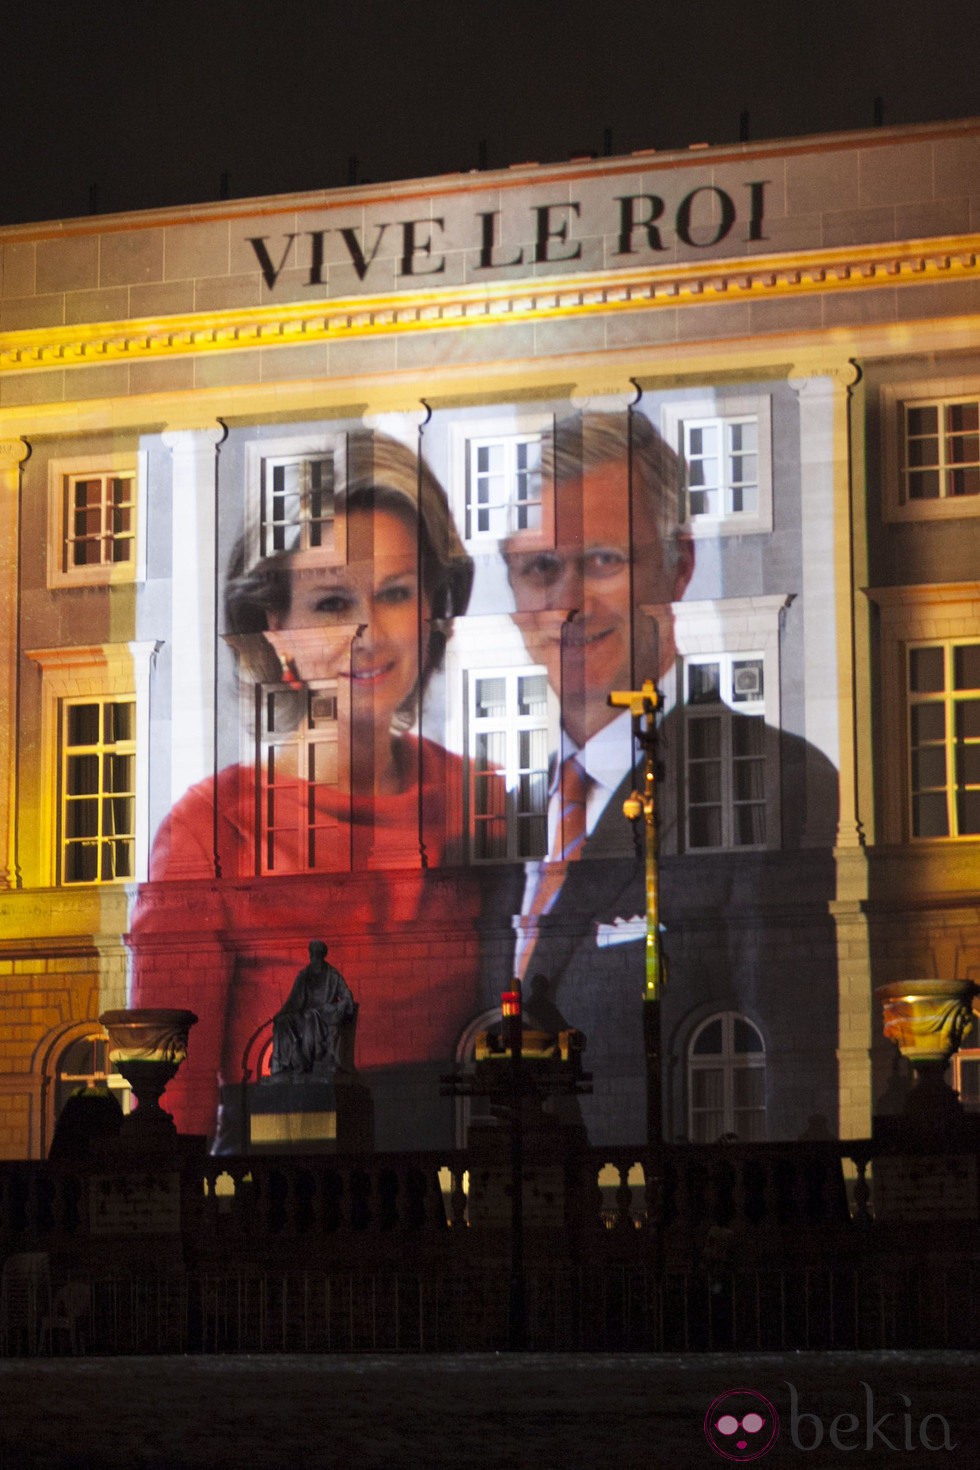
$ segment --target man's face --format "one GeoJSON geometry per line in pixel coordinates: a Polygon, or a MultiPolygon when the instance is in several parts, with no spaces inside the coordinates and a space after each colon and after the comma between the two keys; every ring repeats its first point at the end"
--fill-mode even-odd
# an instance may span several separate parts
{"type": "Polygon", "coordinates": [[[629,495],[625,464],[611,461],[587,471],[582,478],[580,509],[575,483],[558,486],[557,524],[562,541],[572,538],[571,526],[580,525],[573,543],[543,549],[537,536],[519,532],[504,547],[516,606],[514,620],[521,631],[529,656],[546,667],[550,684],[561,699],[564,726],[580,746],[616,715],[607,702],[608,693],[651,678],[656,682],[675,660],[671,603],[681,597],[694,568],[690,541],[682,541],[678,563],[669,573],[665,568],[661,539],[645,493],[635,494],[633,512],[634,553],[633,584],[630,588],[629,495]]]}

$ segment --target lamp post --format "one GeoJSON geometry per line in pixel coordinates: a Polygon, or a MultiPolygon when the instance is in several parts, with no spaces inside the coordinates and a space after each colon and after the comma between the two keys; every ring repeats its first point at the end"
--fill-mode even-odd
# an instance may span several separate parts
{"type": "Polygon", "coordinates": [[[634,736],[644,751],[644,782],[642,794],[635,789],[623,804],[624,815],[631,821],[644,820],[645,887],[646,895],[645,980],[643,998],[643,1029],[647,1082],[647,1143],[659,1146],[663,1140],[662,1093],[662,1045],[661,1000],[665,979],[662,950],[660,940],[658,848],[656,793],[657,713],[662,703],[661,696],[650,679],[637,691],[612,691],[607,698],[611,707],[629,709],[632,717],[634,736]]]}
{"type": "Polygon", "coordinates": [[[510,1110],[511,1236],[511,1267],[509,1287],[508,1339],[511,1350],[522,1351],[526,1348],[526,1289],[524,1263],[523,1173],[524,1151],[523,1102],[523,1031],[521,981],[515,978],[511,989],[501,993],[501,1008],[505,1046],[509,1054],[510,1110]]]}

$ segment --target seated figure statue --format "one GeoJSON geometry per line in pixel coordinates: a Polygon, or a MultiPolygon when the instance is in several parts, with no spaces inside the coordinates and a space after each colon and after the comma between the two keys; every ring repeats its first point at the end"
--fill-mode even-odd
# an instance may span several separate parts
{"type": "Polygon", "coordinates": [[[290,995],[273,1020],[273,1046],[271,1073],[282,1079],[330,1079],[340,1064],[339,1043],[341,1025],[354,1016],[356,1007],[351,992],[339,971],[326,961],[327,946],[322,940],[312,940],[309,945],[310,962],[297,975],[290,995]]]}

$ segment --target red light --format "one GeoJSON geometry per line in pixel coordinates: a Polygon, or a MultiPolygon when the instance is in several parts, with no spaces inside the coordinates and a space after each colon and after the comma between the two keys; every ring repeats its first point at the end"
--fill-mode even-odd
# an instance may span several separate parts
{"type": "Polygon", "coordinates": [[[521,1016],[521,993],[519,989],[504,991],[501,995],[502,1018],[521,1016]]]}

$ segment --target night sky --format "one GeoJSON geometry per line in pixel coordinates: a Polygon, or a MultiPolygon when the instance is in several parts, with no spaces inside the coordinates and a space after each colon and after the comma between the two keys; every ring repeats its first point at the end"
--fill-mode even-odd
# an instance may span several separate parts
{"type": "Polygon", "coordinates": [[[0,224],[203,201],[320,188],[602,153],[737,141],[746,123],[752,140],[871,127],[878,98],[886,126],[980,114],[980,9],[975,0],[741,0],[475,0],[147,0],[33,0],[6,5],[0,27],[0,224]]]}

